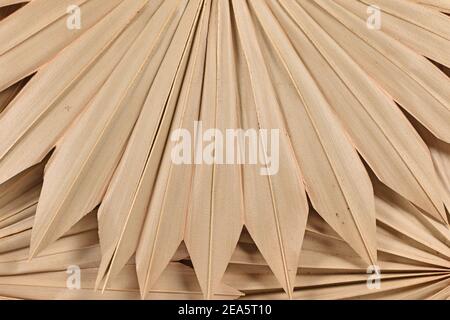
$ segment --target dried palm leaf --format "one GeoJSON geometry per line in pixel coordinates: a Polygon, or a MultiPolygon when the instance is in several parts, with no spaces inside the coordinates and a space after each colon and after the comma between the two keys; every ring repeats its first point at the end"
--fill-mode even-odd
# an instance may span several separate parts
{"type": "Polygon", "coordinates": [[[429,8],[430,9],[438,10],[443,12],[447,12],[450,13],[450,4],[445,0],[408,0],[410,1],[418,3],[423,5],[429,8]]]}
{"type": "Polygon", "coordinates": [[[450,274],[450,232],[448,221],[450,202],[450,77],[450,18],[441,12],[450,12],[447,2],[439,0],[231,0],[110,0],[0,0],[0,297],[30,299],[120,299],[239,298],[242,290],[248,298],[348,299],[447,299],[450,274]],[[231,130],[242,133],[267,131],[279,133],[269,142],[259,138],[254,144],[263,168],[247,161],[249,136],[238,142],[231,160],[216,134],[231,130]],[[78,265],[85,279],[78,291],[66,289],[67,266],[78,265]],[[185,164],[178,164],[173,158],[180,145],[180,129],[192,138],[185,164]],[[381,289],[372,291],[367,284],[368,272],[378,266],[382,272],[381,289]],[[70,8],[79,8],[81,26],[72,29],[67,22],[74,13],[70,8]],[[368,8],[379,11],[380,28],[369,25],[368,8]],[[268,170],[277,146],[276,173],[268,170]],[[201,152],[210,154],[211,162],[198,158],[201,152]]]}
{"type": "Polygon", "coordinates": [[[32,1],[36,1],[34,0],[0,0],[0,7],[4,7],[19,4],[25,4],[32,1]]]}
{"type": "MultiPolygon", "coordinates": [[[[185,240],[190,256],[206,298],[210,299],[217,290],[240,235],[243,225],[243,201],[241,172],[238,167],[217,165],[207,166],[197,165],[195,169],[192,185],[192,190],[187,221],[185,240]],[[205,194],[211,194],[209,202],[201,200],[205,194]]],[[[236,73],[234,57],[234,45],[231,24],[230,4],[223,1],[213,1],[208,36],[208,41],[205,72],[204,97],[200,118],[203,123],[204,129],[215,128],[224,132],[229,128],[239,128],[239,122],[238,95],[236,83],[236,73]]]]}
{"type": "MultiPolygon", "coordinates": [[[[18,81],[33,73],[44,65],[49,62],[63,49],[82,35],[84,31],[95,25],[98,21],[102,19],[116,7],[117,7],[122,0],[113,0],[106,2],[99,0],[89,0],[83,4],[79,9],[85,12],[83,20],[84,28],[72,30],[67,28],[66,23],[66,17],[63,16],[47,27],[32,35],[30,37],[5,51],[0,55],[0,67],[2,71],[0,78],[0,90],[3,90],[18,81]],[[46,42],[45,46],[40,45],[46,42]],[[33,51],[33,55],[28,54],[33,51]]],[[[16,20],[17,14],[22,10],[18,10],[8,18],[2,21],[2,30],[10,24],[17,24],[16,20]]],[[[18,22],[20,26],[26,25],[31,21],[22,19],[18,22]]],[[[39,0],[41,1],[35,1],[42,7],[50,1],[39,0]]],[[[26,6],[22,9],[24,10],[29,6],[26,6]]]]}

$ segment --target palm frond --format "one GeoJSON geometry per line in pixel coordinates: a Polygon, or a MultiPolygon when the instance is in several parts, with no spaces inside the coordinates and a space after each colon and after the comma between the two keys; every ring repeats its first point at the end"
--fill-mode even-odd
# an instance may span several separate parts
{"type": "Polygon", "coordinates": [[[192,299],[447,299],[450,295],[450,89],[450,7],[447,0],[170,0],[0,0],[0,298],[37,299],[192,299]],[[252,133],[276,132],[276,141],[256,140],[256,163],[248,163],[252,133]],[[77,266],[84,277],[79,291],[67,289],[67,266],[77,266]],[[172,159],[179,146],[180,130],[192,139],[183,165],[172,159]],[[229,159],[216,132],[225,135],[231,129],[237,149],[229,159]],[[368,272],[375,267],[383,272],[379,289],[372,290],[367,286],[368,272]],[[72,7],[79,8],[81,25],[71,30],[67,23],[72,7]],[[379,28],[369,25],[368,7],[379,15],[379,28]],[[267,167],[275,149],[277,171],[271,173],[267,167]],[[210,152],[211,163],[202,162],[203,152],[210,152]]]}

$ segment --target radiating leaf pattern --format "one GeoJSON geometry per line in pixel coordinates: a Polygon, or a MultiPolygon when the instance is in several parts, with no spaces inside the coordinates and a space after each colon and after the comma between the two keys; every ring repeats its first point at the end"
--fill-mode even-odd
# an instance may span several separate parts
{"type": "MultiPolygon", "coordinates": [[[[450,77],[450,6],[446,0],[108,0],[0,0],[0,298],[47,299],[444,299],[450,298],[450,77]],[[209,136],[214,163],[198,163],[198,122],[206,132],[277,130],[278,164],[276,174],[268,174],[255,163],[221,163],[220,138],[209,136]],[[172,135],[182,129],[193,138],[188,163],[178,164],[172,159],[177,144],[172,135]],[[66,270],[70,265],[79,267],[84,277],[80,290],[66,289],[66,270]],[[366,272],[376,265],[383,273],[379,290],[369,290],[366,272]],[[68,28],[68,7],[76,5],[82,14],[80,28],[68,28]],[[372,10],[378,10],[379,29],[368,26],[372,10]]],[[[258,159],[267,164],[271,144],[257,141],[258,159]]]]}

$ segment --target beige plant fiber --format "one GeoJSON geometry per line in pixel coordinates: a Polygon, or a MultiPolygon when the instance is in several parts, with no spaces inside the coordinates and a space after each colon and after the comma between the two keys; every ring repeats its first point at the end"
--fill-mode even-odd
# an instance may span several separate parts
{"type": "Polygon", "coordinates": [[[17,0],[0,0],[0,298],[15,299],[450,299],[450,2],[446,0],[17,0]],[[261,174],[260,166],[250,163],[175,163],[173,133],[183,129],[196,138],[194,123],[221,132],[236,130],[280,132],[270,146],[259,142],[260,156],[276,144],[279,163],[275,174],[261,174]],[[81,271],[80,289],[71,291],[67,286],[68,268],[75,266],[81,271]],[[374,268],[381,273],[381,281],[375,289],[369,283],[374,268]],[[70,25],[78,14],[79,26],[70,25]]]}

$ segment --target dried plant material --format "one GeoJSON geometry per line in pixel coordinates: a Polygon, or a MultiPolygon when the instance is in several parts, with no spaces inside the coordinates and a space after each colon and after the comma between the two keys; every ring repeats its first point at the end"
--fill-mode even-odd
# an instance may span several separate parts
{"type": "MultiPolygon", "coordinates": [[[[185,240],[192,262],[199,278],[202,290],[205,294],[205,298],[210,299],[217,290],[229,261],[238,241],[243,225],[243,207],[242,176],[239,167],[218,165],[208,166],[195,166],[185,240]],[[202,200],[205,194],[211,194],[209,202],[202,200]]],[[[227,128],[239,128],[240,116],[238,105],[237,74],[235,58],[234,37],[231,24],[231,12],[230,3],[222,1],[214,1],[208,36],[208,49],[206,59],[204,92],[209,91],[204,96],[204,103],[201,109],[201,118],[203,125],[212,128],[216,127],[224,132],[227,128]]]]}
{"type": "Polygon", "coordinates": [[[0,7],[4,7],[13,5],[18,4],[25,4],[31,1],[36,1],[34,0],[0,0],[0,7]]]}
{"type": "MultiPolygon", "coordinates": [[[[64,139],[60,147],[56,151],[46,172],[46,179],[43,186],[43,194],[52,195],[46,199],[41,196],[37,211],[30,255],[34,256],[43,247],[60,236],[82,217],[84,212],[88,212],[94,209],[99,203],[121,156],[141,109],[146,96],[148,83],[141,80],[147,75],[143,72],[156,52],[160,39],[160,27],[164,28],[164,16],[158,16],[148,22],[142,33],[131,46],[120,64],[116,68],[108,80],[90,104],[86,112],[82,114],[77,126],[64,139]],[[82,132],[89,132],[88,140],[81,134],[82,132]],[[107,163],[103,161],[98,161],[98,156],[102,156],[107,163]],[[133,65],[129,64],[130,57],[133,57],[133,65]],[[59,175],[61,170],[65,172],[64,176],[59,175]]],[[[150,74],[154,71],[150,67],[150,74]]]]}
{"type": "MultiPolygon", "coordinates": [[[[164,132],[164,119],[168,113],[166,120],[171,119],[175,104],[174,97],[181,84],[180,74],[186,66],[186,54],[192,42],[192,30],[198,17],[199,3],[183,1],[183,6],[177,10],[187,10],[185,15],[181,18],[182,11],[178,11],[176,29],[170,45],[164,58],[159,64],[154,66],[157,73],[131,137],[127,148],[106,197],[106,201],[102,206],[100,220],[105,226],[110,222],[110,214],[119,222],[112,228],[117,228],[117,232],[107,229],[103,232],[101,227],[101,238],[105,237],[106,245],[106,254],[98,281],[109,266],[108,276],[117,274],[136,250],[138,243],[144,246],[144,259],[149,258],[149,268],[144,261],[141,269],[141,262],[139,252],[137,259],[138,277],[141,284],[141,293],[145,296],[144,285],[147,280],[147,273],[152,263],[152,245],[146,248],[146,234],[141,235],[143,240],[139,241],[139,237],[153,187],[163,145],[161,143],[165,138],[159,139],[160,129],[164,132]],[[123,198],[116,199],[118,194],[123,194],[123,198]]],[[[180,244],[181,239],[177,242],[168,241],[163,254],[168,255],[166,262],[162,261],[162,266],[158,274],[162,272],[180,244]]],[[[178,234],[177,227],[179,223],[178,219],[174,217],[174,228],[172,234],[175,238],[178,234]]],[[[154,233],[149,233],[149,241],[158,236],[158,230],[154,233]]]]}
{"type": "Polygon", "coordinates": [[[0,114],[18,94],[23,88],[29,80],[29,78],[27,78],[22,80],[10,87],[0,92],[0,114]]]}
{"type": "Polygon", "coordinates": [[[438,10],[439,11],[446,12],[450,13],[450,4],[445,0],[409,0],[409,1],[418,3],[423,5],[429,8],[430,9],[438,10]]]}
{"type": "MultiPolygon", "coordinates": [[[[0,67],[2,71],[0,78],[0,90],[4,89],[38,70],[53,58],[68,45],[82,35],[84,30],[81,29],[69,30],[66,25],[66,20],[63,15],[59,20],[38,32],[33,35],[2,54],[0,57],[0,67]],[[49,41],[45,47],[39,44],[45,43],[49,41]],[[28,54],[33,51],[32,55],[28,54]]],[[[99,0],[95,0],[87,2],[79,8],[86,13],[83,20],[85,28],[89,28],[95,25],[98,21],[104,17],[119,4],[120,0],[113,0],[106,2],[99,0]]],[[[2,29],[4,24],[13,23],[19,10],[8,19],[2,21],[2,29]]],[[[21,20],[21,24],[27,24],[28,21],[21,20]]],[[[46,2],[41,0],[41,3],[46,2]]]]}
{"type": "Polygon", "coordinates": [[[450,299],[450,228],[448,223],[450,204],[450,16],[446,0],[109,0],[0,0],[0,299],[450,299]]]}
{"type": "MultiPolygon", "coordinates": [[[[121,30],[145,3],[134,2],[135,6],[120,6],[94,28],[90,29],[83,39],[66,48],[51,64],[36,75],[27,86],[25,91],[13,101],[0,120],[2,130],[1,134],[11,138],[3,140],[0,147],[2,163],[1,168],[0,181],[4,181],[30,166],[40,161],[55,145],[63,133],[86,106],[102,86],[125,53],[148,17],[144,12],[126,31],[121,30]],[[45,95],[40,94],[42,87],[51,84],[51,89],[46,91],[45,95]],[[66,61],[77,61],[67,70],[66,61]],[[123,32],[116,41],[112,43],[120,33],[123,32]],[[29,110],[29,104],[33,104],[33,109],[29,110]],[[107,53],[101,54],[105,49],[109,49],[107,53]],[[33,148],[33,152],[28,152],[29,148],[33,148]],[[57,76],[64,73],[64,77],[57,76]],[[117,26],[111,29],[111,25],[117,26]]],[[[152,13],[152,7],[148,10],[152,13]]]]}

